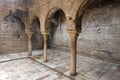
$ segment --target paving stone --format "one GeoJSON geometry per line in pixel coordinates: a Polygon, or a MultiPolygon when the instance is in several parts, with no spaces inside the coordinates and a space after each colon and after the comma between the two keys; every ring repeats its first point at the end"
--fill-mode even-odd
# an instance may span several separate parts
{"type": "Polygon", "coordinates": [[[65,75],[70,76],[70,71],[65,71],[67,72],[64,72],[65,75]]]}
{"type": "Polygon", "coordinates": [[[92,80],[97,80],[102,76],[104,72],[102,71],[90,70],[92,71],[90,71],[85,74],[84,75],[88,77],[94,79],[92,80]]]}
{"type": "Polygon", "coordinates": [[[60,76],[58,75],[61,75],[62,74],[57,75],[56,73],[58,73],[54,71],[38,63],[37,63],[34,61],[28,58],[24,58],[26,59],[23,59],[12,61],[1,63],[0,64],[1,65],[3,66],[0,66],[0,80],[38,80],[36,79],[40,80],[38,79],[42,80],[44,78],[48,77],[52,79],[54,79],[58,77],[60,76]],[[36,68],[36,64],[38,66],[39,64],[40,68],[39,66],[40,69],[36,68]],[[9,65],[11,66],[6,66],[9,65]],[[32,62],[32,66],[31,64],[32,62]],[[11,75],[8,75],[9,74],[11,75]]]}
{"type": "MultiPolygon", "coordinates": [[[[119,80],[120,78],[120,68],[117,66],[120,66],[119,64],[116,64],[99,60],[93,59],[86,57],[82,57],[84,56],[77,55],[77,75],[73,77],[70,76],[70,70],[69,72],[70,66],[70,54],[66,52],[58,51],[60,50],[49,49],[48,52],[49,52],[48,57],[48,62],[46,63],[43,62],[43,50],[39,50],[33,51],[34,58],[32,59],[36,60],[38,63],[37,63],[34,61],[28,58],[22,59],[6,62],[0,63],[0,73],[3,76],[0,75],[0,80],[2,79],[3,80],[70,80],[72,79],[65,77],[68,76],[75,79],[76,80],[119,80]],[[51,68],[52,68],[52,70],[40,64],[38,64],[41,63],[43,64],[51,68]],[[64,75],[57,73],[60,72],[64,74],[64,75]],[[59,71],[58,72],[54,71],[55,70],[59,71]],[[65,74],[67,76],[64,76],[65,74]],[[37,55],[37,59],[36,57],[37,55]],[[38,57],[39,55],[39,59],[38,57]]],[[[14,59],[23,58],[28,56],[28,53],[26,52],[22,52],[24,53],[18,53],[6,55],[0,55],[0,61],[5,61],[14,59]]]]}
{"type": "Polygon", "coordinates": [[[68,70],[62,67],[57,67],[54,69],[62,73],[63,73],[67,71],[68,70]]]}
{"type": "Polygon", "coordinates": [[[119,80],[120,78],[120,68],[119,66],[113,74],[111,78],[109,79],[112,80],[119,80]]]}
{"type": "Polygon", "coordinates": [[[50,77],[54,79],[58,78],[59,76],[55,74],[50,76],[50,77]]]}
{"type": "Polygon", "coordinates": [[[49,63],[43,63],[46,65],[52,68],[56,68],[57,66],[57,65],[49,63]]]}
{"type": "Polygon", "coordinates": [[[78,74],[75,78],[74,76],[75,80],[93,80],[90,78],[88,78],[80,74],[78,74]]]}
{"type": "Polygon", "coordinates": [[[99,80],[109,80],[112,75],[114,71],[114,70],[111,69],[107,71],[99,80]]]}

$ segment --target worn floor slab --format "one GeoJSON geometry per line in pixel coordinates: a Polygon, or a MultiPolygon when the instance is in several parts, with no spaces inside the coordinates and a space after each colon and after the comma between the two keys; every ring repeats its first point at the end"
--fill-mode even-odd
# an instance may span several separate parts
{"type": "Polygon", "coordinates": [[[0,63],[0,80],[71,80],[63,75],[59,74],[59,73],[52,70],[32,60],[28,58],[23,58],[25,59],[20,59],[6,62],[0,63]]]}
{"type": "MultiPolygon", "coordinates": [[[[77,80],[120,80],[120,65],[118,64],[116,64],[108,62],[103,61],[90,58],[81,56],[82,55],[77,55],[77,73],[79,73],[75,76],[73,78],[77,80]]],[[[57,70],[59,72],[63,73],[68,76],[71,76],[69,75],[70,65],[70,53],[62,51],[50,49],[49,51],[48,49],[48,61],[50,62],[44,63],[43,61],[43,57],[41,54],[40,57],[39,59],[34,59],[36,60],[41,63],[42,63],[47,66],[51,67],[53,69],[57,70]]],[[[44,53],[41,51],[40,51],[40,54],[44,53]]]]}
{"type": "Polygon", "coordinates": [[[46,63],[43,62],[43,50],[32,51],[34,56],[33,56],[30,58],[27,57],[27,52],[14,54],[5,55],[1,55],[0,58],[0,80],[70,80],[73,78],[76,80],[119,80],[120,78],[120,65],[112,63],[99,60],[89,58],[78,55],[77,56],[77,72],[78,74],[76,76],[72,77],[69,75],[70,63],[70,53],[62,51],[50,49],[49,51],[48,49],[48,62],[46,63]],[[61,74],[62,73],[64,74],[61,74]]]}

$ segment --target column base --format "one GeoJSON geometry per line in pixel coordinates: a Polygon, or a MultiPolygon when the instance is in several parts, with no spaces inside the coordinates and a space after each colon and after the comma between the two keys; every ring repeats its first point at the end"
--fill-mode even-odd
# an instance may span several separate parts
{"type": "Polygon", "coordinates": [[[28,56],[32,56],[32,54],[28,54],[28,56]]]}
{"type": "Polygon", "coordinates": [[[43,62],[48,62],[48,60],[44,60],[43,62]]]}
{"type": "Polygon", "coordinates": [[[78,74],[76,73],[70,73],[70,76],[76,76],[78,74]]]}

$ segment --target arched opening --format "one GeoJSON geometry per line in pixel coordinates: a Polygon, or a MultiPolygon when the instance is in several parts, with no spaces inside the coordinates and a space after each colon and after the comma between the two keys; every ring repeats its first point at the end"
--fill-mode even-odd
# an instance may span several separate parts
{"type": "Polygon", "coordinates": [[[64,13],[62,9],[60,9],[56,8],[58,9],[54,8],[49,12],[47,21],[46,26],[47,24],[48,29],[50,29],[49,43],[49,47],[51,48],[55,48],[62,49],[62,50],[66,48],[68,48],[69,44],[69,38],[66,28],[66,18],[64,13]]]}
{"type": "Polygon", "coordinates": [[[43,49],[43,37],[40,31],[40,22],[38,17],[37,16],[33,22],[34,33],[32,37],[32,43],[33,49],[31,50],[38,50],[43,49]]]}
{"type": "Polygon", "coordinates": [[[113,1],[107,0],[94,0],[92,1],[88,1],[84,7],[83,6],[83,10],[79,10],[77,15],[77,19],[76,19],[78,27],[80,27],[81,25],[82,30],[79,36],[78,41],[78,53],[82,55],[87,56],[94,58],[110,61],[114,62],[119,63],[120,59],[119,55],[118,55],[120,52],[119,53],[120,46],[116,44],[120,44],[120,37],[116,37],[119,36],[119,30],[120,30],[119,26],[120,20],[120,10],[119,12],[120,6],[120,0],[111,0],[113,1]],[[82,11],[84,12],[81,12],[82,11]]]}
{"type": "Polygon", "coordinates": [[[25,31],[25,27],[21,19],[21,14],[17,9],[17,11],[13,13],[14,12],[10,11],[9,15],[8,15],[2,20],[1,24],[0,39],[0,54],[4,54],[15,53],[23,52],[27,51],[27,35],[25,31]]]}
{"type": "MultiPolygon", "coordinates": [[[[13,53],[26,52],[28,49],[28,36],[25,30],[25,25],[23,20],[21,19],[23,19],[23,15],[25,11],[20,10],[16,10],[15,12],[10,11],[9,15],[6,16],[2,22],[1,27],[0,38],[1,36],[0,41],[0,53],[3,54],[13,53]]],[[[35,17],[33,21],[33,25],[32,25],[34,28],[34,33],[32,37],[32,47],[33,45],[32,49],[33,48],[32,50],[36,50],[43,49],[43,38],[40,32],[40,22],[38,17],[35,17]]]]}

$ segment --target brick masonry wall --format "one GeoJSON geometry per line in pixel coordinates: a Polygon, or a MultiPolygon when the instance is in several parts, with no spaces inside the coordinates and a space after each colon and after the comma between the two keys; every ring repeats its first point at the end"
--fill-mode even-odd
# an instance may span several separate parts
{"type": "Polygon", "coordinates": [[[33,50],[36,50],[43,49],[44,41],[43,36],[40,31],[40,29],[39,22],[38,22],[34,24],[34,33],[32,39],[33,50]]]}
{"type": "Polygon", "coordinates": [[[66,28],[66,23],[60,23],[62,24],[57,27],[55,25],[56,28],[53,36],[53,40],[51,42],[50,40],[51,47],[58,49],[67,50],[68,48],[69,46],[70,48],[70,40],[69,35],[66,28]]]}
{"type": "MultiPolygon", "coordinates": [[[[114,5],[108,5],[98,8],[94,8],[86,11],[83,17],[82,24],[82,31],[79,36],[77,44],[77,53],[78,53],[82,55],[86,56],[103,60],[105,60],[113,62],[120,63],[120,6],[116,4],[112,4],[114,5]]],[[[68,51],[71,50],[67,47],[66,49],[65,45],[69,46],[70,45],[69,41],[69,37],[65,37],[69,34],[66,33],[64,28],[62,28],[62,32],[63,31],[60,35],[58,30],[55,35],[56,41],[54,43],[58,44],[56,46],[59,46],[58,50],[59,49],[61,48],[68,51]],[[66,40],[65,42],[64,39],[61,38],[65,38],[66,40]]],[[[54,47],[56,48],[58,47],[54,47]]]]}
{"type": "MultiPolygon", "coordinates": [[[[11,21],[11,17],[6,18],[8,19],[2,21],[2,23],[1,27],[2,31],[0,33],[0,54],[16,53],[21,52],[27,51],[28,42],[27,37],[28,39],[26,32],[25,33],[25,29],[22,24],[18,21],[14,19],[12,20],[11,21]]],[[[40,36],[40,32],[37,30],[40,30],[38,25],[36,26],[35,27],[35,34],[33,36],[33,42],[32,40],[33,46],[33,50],[37,50],[43,48],[42,41],[42,36],[40,36]]]]}
{"type": "Polygon", "coordinates": [[[120,6],[116,4],[112,4],[114,5],[110,5],[104,6],[100,8],[94,8],[90,10],[88,10],[85,14],[83,18],[82,29],[82,31],[79,37],[78,42],[78,53],[80,53],[84,55],[88,54],[89,56],[97,58],[104,60],[104,59],[110,61],[120,62],[120,50],[119,52],[120,48],[120,30],[119,32],[120,28],[120,6]]]}

